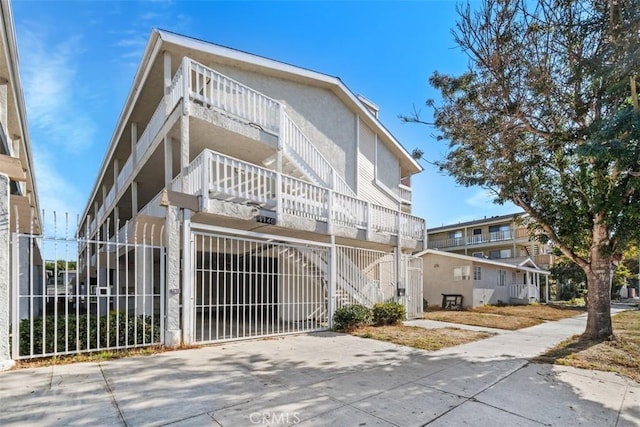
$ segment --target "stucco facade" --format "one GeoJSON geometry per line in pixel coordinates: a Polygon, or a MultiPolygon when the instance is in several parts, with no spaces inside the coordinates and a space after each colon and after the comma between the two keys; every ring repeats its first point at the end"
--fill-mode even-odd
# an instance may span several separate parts
{"type": "Polygon", "coordinates": [[[442,294],[454,294],[463,295],[463,308],[471,308],[489,304],[526,303],[533,301],[548,300],[548,271],[537,268],[533,262],[529,260],[516,265],[468,256],[432,250],[426,250],[416,255],[423,259],[423,293],[430,306],[440,306],[442,301],[442,294]]]}
{"type": "MultiPolygon", "coordinates": [[[[338,78],[172,33],[153,30],[81,222],[80,232],[83,238],[141,242],[146,236],[141,230],[152,230],[156,239],[162,238],[166,251],[167,309],[165,341],[171,345],[201,339],[218,339],[229,336],[227,318],[244,327],[248,316],[255,320],[260,312],[261,334],[327,323],[337,305],[356,302],[369,304],[388,297],[383,290],[404,281],[400,264],[407,261],[413,252],[425,248],[425,220],[411,215],[410,177],[422,168],[377,119],[377,111],[352,93],[338,78]],[[382,266],[395,274],[383,281],[378,278],[382,266]],[[230,273],[227,266],[242,266],[238,273],[230,273]],[[178,293],[182,309],[176,306],[178,293]]],[[[91,268],[100,268],[93,253],[81,254],[91,268]]],[[[255,324],[243,331],[255,333],[255,324]]],[[[420,305],[407,302],[407,308],[420,305]]],[[[418,277],[414,267],[411,277],[418,277]]]]}

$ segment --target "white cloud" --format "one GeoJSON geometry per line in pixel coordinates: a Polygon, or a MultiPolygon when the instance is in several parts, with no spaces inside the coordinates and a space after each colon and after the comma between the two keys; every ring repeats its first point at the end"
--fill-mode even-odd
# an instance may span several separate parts
{"type": "Polygon", "coordinates": [[[80,161],[92,146],[97,126],[83,103],[82,91],[77,82],[77,62],[82,50],[79,37],[71,37],[57,43],[50,43],[51,37],[45,32],[35,32],[27,25],[23,25],[20,41],[20,66],[33,154],[35,172],[41,209],[45,211],[45,230],[48,234],[53,231],[53,212],[57,212],[58,218],[57,234],[64,230],[66,225],[63,219],[67,212],[70,216],[68,233],[75,233],[76,216],[83,209],[85,201],[73,179],[74,162],[80,161]]]}
{"type": "Polygon", "coordinates": [[[91,145],[95,129],[95,125],[76,96],[79,89],[76,85],[76,68],[74,56],[82,52],[79,37],[73,37],[50,47],[45,44],[46,34],[39,35],[29,29],[23,32],[20,46],[21,60],[21,72],[29,122],[34,134],[46,135],[47,141],[40,141],[39,145],[55,146],[72,153],[87,148],[91,145]]]}
{"type": "Polygon", "coordinates": [[[479,189],[472,195],[465,200],[466,204],[471,207],[478,208],[486,210],[494,210],[498,205],[492,202],[495,198],[495,194],[489,190],[483,189],[479,189]]]}
{"type": "Polygon", "coordinates": [[[61,169],[68,167],[68,163],[57,159],[45,150],[34,150],[34,160],[38,185],[38,192],[40,204],[44,212],[43,224],[46,236],[74,236],[77,224],[77,216],[82,214],[81,210],[85,203],[84,197],[72,183],[62,175],[61,169]]]}

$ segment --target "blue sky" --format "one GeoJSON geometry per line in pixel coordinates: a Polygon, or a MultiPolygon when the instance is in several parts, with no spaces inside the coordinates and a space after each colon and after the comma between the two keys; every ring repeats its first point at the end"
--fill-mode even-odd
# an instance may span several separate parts
{"type": "MultiPolygon", "coordinates": [[[[30,134],[41,206],[47,211],[67,212],[73,218],[83,211],[152,28],[161,28],[340,77],[354,93],[361,94],[379,105],[381,121],[409,151],[420,146],[428,160],[440,159],[446,152],[447,143],[434,141],[434,129],[419,125],[401,124],[397,114],[409,113],[415,104],[429,120],[432,112],[424,108],[424,100],[438,95],[428,86],[428,77],[436,70],[446,73],[462,73],[467,65],[467,58],[454,44],[450,32],[456,18],[454,1],[339,2],[157,1],[37,1],[15,0],[13,8],[30,134]]],[[[426,170],[414,178],[414,214],[425,217],[429,227],[517,211],[514,206],[498,206],[491,203],[491,198],[483,189],[458,187],[452,178],[441,174],[432,165],[422,162],[426,170]]]]}

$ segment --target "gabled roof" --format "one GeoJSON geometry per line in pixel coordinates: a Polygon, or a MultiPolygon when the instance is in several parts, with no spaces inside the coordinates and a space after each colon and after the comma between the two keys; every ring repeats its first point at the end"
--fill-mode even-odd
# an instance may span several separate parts
{"type": "Polygon", "coordinates": [[[168,31],[155,28],[152,33],[152,39],[155,33],[164,42],[182,46],[188,49],[197,50],[215,56],[242,63],[249,64],[253,67],[284,76],[293,76],[305,80],[312,85],[326,87],[338,93],[344,101],[351,103],[380,133],[384,134],[393,145],[394,150],[399,156],[403,156],[419,173],[423,168],[375,116],[363,101],[348,88],[340,78],[305,68],[213,43],[168,31]]]}
{"type": "MultiPolygon", "coordinates": [[[[129,93],[104,158],[89,201],[94,199],[98,190],[96,187],[102,179],[108,163],[113,155],[117,142],[124,131],[129,117],[140,93],[140,88],[144,85],[151,68],[156,58],[162,51],[162,44],[172,44],[190,50],[200,51],[239,64],[250,64],[253,69],[267,71],[272,75],[278,75],[304,81],[312,85],[326,88],[332,91],[344,102],[358,112],[361,118],[385,137],[384,139],[390,142],[392,151],[407,165],[417,173],[424,169],[377,118],[364,103],[339,78],[308,69],[239,50],[160,29],[153,28],[129,93]]],[[[89,212],[91,206],[87,205],[83,217],[89,212]]]]}
{"type": "Polygon", "coordinates": [[[495,267],[506,268],[512,270],[521,270],[530,272],[534,272],[545,275],[549,275],[551,274],[548,270],[541,269],[529,258],[526,259],[518,264],[513,264],[491,260],[489,259],[470,256],[435,250],[433,249],[427,249],[414,255],[420,257],[427,255],[444,256],[444,257],[458,259],[479,264],[489,265],[495,267]]]}

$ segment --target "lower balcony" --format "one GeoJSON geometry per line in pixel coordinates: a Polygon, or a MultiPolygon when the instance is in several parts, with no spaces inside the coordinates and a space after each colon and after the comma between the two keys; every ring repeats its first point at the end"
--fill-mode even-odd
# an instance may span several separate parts
{"type": "MultiPolygon", "coordinates": [[[[394,209],[381,206],[249,163],[207,149],[195,158],[187,168],[172,181],[169,190],[198,197],[199,215],[226,217],[230,220],[248,220],[275,227],[326,234],[334,234],[340,237],[367,240],[384,244],[399,244],[403,247],[422,249],[425,235],[425,220],[394,209]]],[[[163,216],[164,209],[161,205],[161,193],[138,213],[138,218],[163,216]]]]}

